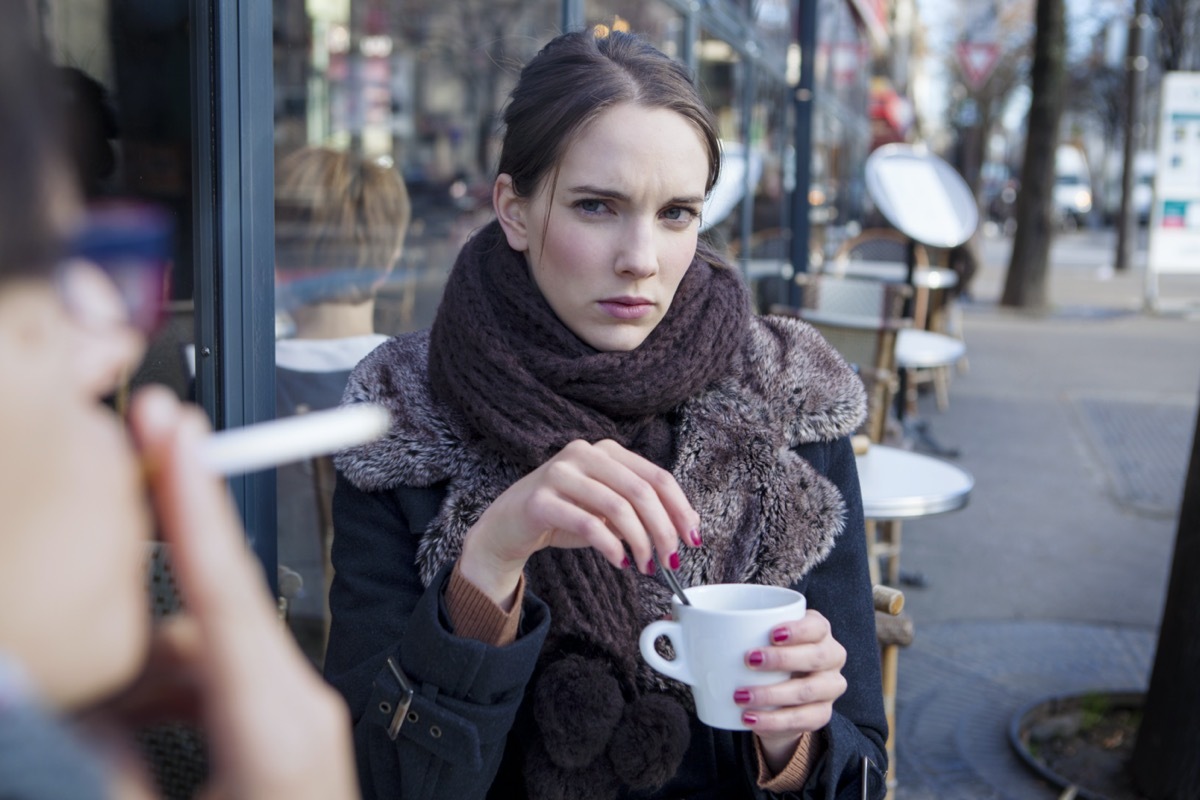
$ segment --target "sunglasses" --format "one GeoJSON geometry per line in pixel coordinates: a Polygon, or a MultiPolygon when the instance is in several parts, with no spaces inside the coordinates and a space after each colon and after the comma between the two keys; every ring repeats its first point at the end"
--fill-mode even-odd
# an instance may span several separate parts
{"type": "Polygon", "coordinates": [[[67,259],[84,259],[96,265],[107,274],[119,293],[128,315],[129,323],[147,336],[158,330],[164,318],[169,292],[169,266],[173,257],[174,237],[174,220],[167,211],[157,206],[123,201],[99,205],[87,212],[82,223],[68,242],[65,255],[67,259]]]}

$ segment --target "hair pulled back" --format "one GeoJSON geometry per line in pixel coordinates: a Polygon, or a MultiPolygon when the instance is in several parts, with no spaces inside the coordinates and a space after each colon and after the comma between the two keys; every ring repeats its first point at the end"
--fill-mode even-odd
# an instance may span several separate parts
{"type": "Polygon", "coordinates": [[[660,51],[639,35],[613,31],[600,39],[589,30],[564,34],[551,41],[523,69],[504,114],[505,132],[498,171],[511,176],[516,194],[527,198],[536,192],[545,176],[559,164],[567,147],[588,123],[609,107],[624,103],[676,111],[694,124],[707,151],[709,164],[706,192],[714,186],[720,170],[720,151],[715,118],[702,100],[686,68],[660,51]]]}
{"type": "Polygon", "coordinates": [[[0,27],[0,159],[4,160],[0,182],[0,281],[16,277],[44,277],[59,253],[65,220],[63,216],[64,196],[68,202],[73,189],[61,124],[65,95],[49,63],[37,49],[25,4],[15,4],[15,8],[6,9],[5,22],[0,27]]]}
{"type": "Polygon", "coordinates": [[[400,172],[355,153],[326,147],[304,147],[289,154],[277,164],[275,186],[276,264],[280,273],[306,275],[316,271],[370,272],[371,279],[365,282],[346,281],[319,299],[324,302],[359,303],[373,296],[378,282],[376,275],[390,271],[398,261],[411,217],[411,201],[400,172]]]}

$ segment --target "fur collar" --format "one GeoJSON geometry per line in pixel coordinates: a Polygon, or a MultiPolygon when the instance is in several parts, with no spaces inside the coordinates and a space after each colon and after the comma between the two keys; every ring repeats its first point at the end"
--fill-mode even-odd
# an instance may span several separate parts
{"type": "MultiPolygon", "coordinates": [[[[779,317],[752,318],[741,373],[684,404],[679,413],[673,473],[702,519],[703,549],[681,548],[681,579],[687,584],[725,582],[792,583],[826,557],[844,524],[844,503],[838,489],[791,450],[797,445],[840,438],[855,431],[866,414],[862,382],[814,329],[799,320],[779,317]]],[[[488,505],[523,473],[477,443],[464,422],[432,398],[427,375],[428,331],[394,338],[365,358],[352,374],[343,402],[371,401],[384,405],[392,413],[392,428],[383,440],[340,453],[336,465],[352,483],[368,492],[447,483],[444,505],[418,545],[418,568],[427,585],[439,568],[458,556],[465,533],[488,505]]],[[[669,594],[654,580],[656,599],[646,613],[669,606],[669,594]]]]}

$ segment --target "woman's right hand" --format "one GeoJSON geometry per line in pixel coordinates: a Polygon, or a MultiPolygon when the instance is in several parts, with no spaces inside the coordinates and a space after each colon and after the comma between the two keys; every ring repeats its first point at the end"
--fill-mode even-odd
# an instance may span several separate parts
{"type": "MultiPolygon", "coordinates": [[[[207,797],[334,799],[359,797],[354,765],[349,712],[341,698],[313,669],[278,619],[258,561],[247,547],[241,524],[223,479],[200,466],[200,447],[211,431],[201,411],[180,405],[170,392],[152,386],[138,393],[131,410],[131,424],[144,457],[158,468],[150,470],[150,488],[187,611],[186,615],[161,629],[146,674],[124,699],[125,717],[187,717],[189,707],[206,729],[213,766],[207,797]]],[[[122,717],[120,702],[109,716],[122,717]]]]}
{"type": "Polygon", "coordinates": [[[578,548],[593,547],[615,567],[636,566],[642,573],[654,573],[654,550],[669,569],[677,566],[679,540],[699,547],[698,516],[671,473],[609,439],[592,444],[579,440],[571,442],[544,464],[508,488],[484,512],[466,536],[459,564],[459,572],[503,607],[509,607],[525,563],[532,554],[546,547],[578,548]]]}

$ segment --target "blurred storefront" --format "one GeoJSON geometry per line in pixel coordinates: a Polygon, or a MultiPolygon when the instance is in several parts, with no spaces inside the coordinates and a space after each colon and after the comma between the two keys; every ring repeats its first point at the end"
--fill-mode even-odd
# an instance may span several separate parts
{"type": "MultiPolygon", "coordinates": [[[[381,336],[429,326],[455,254],[469,233],[487,221],[500,132],[497,116],[522,64],[564,27],[636,31],[691,67],[718,119],[727,157],[723,179],[704,213],[710,235],[745,264],[758,254],[787,255],[795,172],[793,88],[800,70],[796,0],[298,0],[194,2],[187,0],[26,0],[38,9],[47,50],[57,63],[82,75],[80,113],[99,123],[91,136],[112,161],[92,182],[97,194],[136,198],[169,208],[177,221],[171,321],[136,381],[161,380],[204,405],[219,428],[273,418],[283,406],[276,361],[298,357],[288,345],[310,320],[303,308],[322,299],[333,274],[353,272],[351,294],[376,298],[368,327],[381,336]],[[407,229],[396,210],[400,241],[350,244],[330,250],[344,265],[290,263],[325,234],[312,212],[277,209],[277,187],[300,163],[297,152],[315,150],[351,156],[345,207],[366,203],[374,190],[395,195],[398,175],[408,202],[407,229]]],[[[815,98],[811,182],[807,190],[816,256],[864,213],[862,166],[870,147],[869,80],[872,55],[885,35],[883,0],[800,0],[818,3],[815,98]]],[[[324,582],[314,466],[289,476],[267,472],[232,480],[253,546],[266,564],[287,566],[295,623],[318,658],[324,582]]]]}
{"type": "Polygon", "coordinates": [[[864,166],[872,145],[872,125],[869,114],[874,53],[887,46],[886,9],[884,0],[816,0],[818,7],[817,51],[814,58],[816,110],[813,117],[812,180],[809,195],[813,225],[812,251],[814,260],[829,256],[863,219],[866,200],[864,166]]]}

